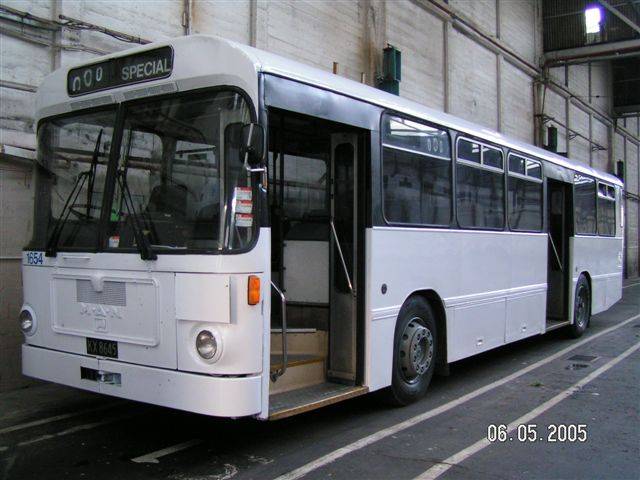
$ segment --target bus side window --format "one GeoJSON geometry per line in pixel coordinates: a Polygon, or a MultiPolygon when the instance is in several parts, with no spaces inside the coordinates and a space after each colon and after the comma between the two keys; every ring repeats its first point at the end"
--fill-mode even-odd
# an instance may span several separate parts
{"type": "Polygon", "coordinates": [[[580,174],[574,174],[574,194],[575,214],[576,232],[579,234],[596,235],[596,185],[594,179],[580,174]]]}
{"type": "Polygon", "coordinates": [[[528,159],[512,153],[509,155],[508,196],[508,203],[509,225],[513,230],[528,231],[541,231],[543,214],[543,187],[541,169],[541,163],[537,161],[528,159]]]}
{"type": "Polygon", "coordinates": [[[502,153],[499,149],[494,148],[459,137],[458,141],[456,166],[457,184],[456,199],[457,205],[458,221],[461,227],[473,228],[504,229],[504,169],[502,153]]]}
{"type": "Polygon", "coordinates": [[[615,236],[616,226],[615,191],[614,187],[598,182],[598,195],[597,204],[598,234],[602,236],[615,236]]]}
{"type": "Polygon", "coordinates": [[[404,224],[449,226],[451,222],[452,202],[451,160],[449,136],[446,131],[404,118],[385,115],[383,127],[383,166],[384,214],[387,222],[404,224]]]}

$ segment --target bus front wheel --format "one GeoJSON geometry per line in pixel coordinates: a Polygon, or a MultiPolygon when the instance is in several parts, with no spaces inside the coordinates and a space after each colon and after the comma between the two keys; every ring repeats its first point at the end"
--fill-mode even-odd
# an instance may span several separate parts
{"type": "Polygon", "coordinates": [[[573,338],[578,338],[584,333],[589,324],[591,312],[591,298],[589,284],[584,274],[580,276],[576,284],[574,306],[573,322],[568,328],[568,334],[573,338]]]}
{"type": "Polygon", "coordinates": [[[436,322],[431,306],[424,298],[416,296],[407,300],[401,309],[396,325],[394,340],[394,350],[392,384],[388,391],[388,400],[394,405],[401,406],[410,404],[424,396],[434,373],[438,351],[437,333],[436,322]]]}

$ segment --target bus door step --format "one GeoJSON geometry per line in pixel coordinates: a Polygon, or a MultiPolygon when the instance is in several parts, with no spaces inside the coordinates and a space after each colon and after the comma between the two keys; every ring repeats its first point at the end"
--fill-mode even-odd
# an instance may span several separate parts
{"type": "Polygon", "coordinates": [[[270,409],[269,420],[275,420],[282,419],[329,405],[351,398],[359,396],[368,392],[368,388],[363,386],[344,385],[330,382],[326,382],[320,384],[276,394],[270,396],[270,409]]]}

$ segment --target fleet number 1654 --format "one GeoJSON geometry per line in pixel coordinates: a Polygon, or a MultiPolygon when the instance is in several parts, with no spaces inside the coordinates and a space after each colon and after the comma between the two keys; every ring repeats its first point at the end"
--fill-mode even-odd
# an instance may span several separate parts
{"type": "Polygon", "coordinates": [[[44,258],[43,252],[28,251],[30,252],[26,252],[26,257],[28,266],[29,265],[42,265],[43,263],[43,256],[44,258]]]}

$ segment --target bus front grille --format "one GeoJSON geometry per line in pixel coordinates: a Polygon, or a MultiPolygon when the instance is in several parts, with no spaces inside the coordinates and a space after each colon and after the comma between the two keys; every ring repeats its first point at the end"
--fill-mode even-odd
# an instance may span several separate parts
{"type": "Polygon", "coordinates": [[[96,292],[90,280],[76,279],[76,298],[78,303],[98,304],[102,305],[121,306],[126,306],[126,285],[124,282],[104,281],[102,291],[96,292]]]}

